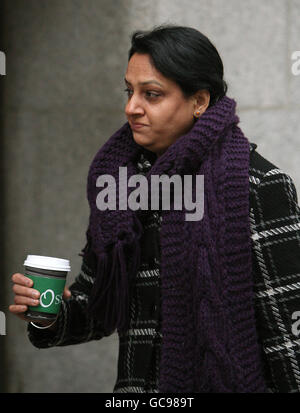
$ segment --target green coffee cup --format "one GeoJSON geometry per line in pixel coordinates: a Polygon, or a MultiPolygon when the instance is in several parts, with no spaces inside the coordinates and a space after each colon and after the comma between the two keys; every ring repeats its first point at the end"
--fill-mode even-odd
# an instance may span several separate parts
{"type": "Polygon", "coordinates": [[[39,305],[37,306],[28,306],[28,311],[24,314],[33,320],[54,320],[56,318],[61,306],[62,297],[66,281],[67,274],[71,270],[69,260],[59,258],[33,255],[28,255],[24,263],[25,269],[25,276],[29,278],[33,281],[33,288],[40,292],[39,305]]]}

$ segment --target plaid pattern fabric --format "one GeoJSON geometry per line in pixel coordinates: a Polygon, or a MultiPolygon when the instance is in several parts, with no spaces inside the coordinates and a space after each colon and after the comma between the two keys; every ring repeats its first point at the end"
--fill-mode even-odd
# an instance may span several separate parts
{"type": "Polygon", "coordinates": [[[290,177],[254,151],[250,168],[250,216],[253,251],[253,269],[255,296],[255,304],[258,334],[262,345],[265,374],[271,392],[300,392],[300,386],[300,328],[298,320],[300,316],[300,214],[295,187],[290,177]]]}
{"type": "MultiPolygon", "coordinates": [[[[300,228],[300,216],[295,187],[290,177],[256,152],[256,145],[251,143],[250,170],[250,216],[253,256],[254,299],[258,336],[261,346],[265,377],[270,392],[300,392],[300,338],[300,303],[299,299],[300,279],[300,258],[299,254],[300,228]]],[[[118,376],[113,392],[158,392],[159,366],[161,341],[160,322],[160,307],[159,238],[160,218],[159,211],[146,212],[144,218],[144,227],[141,268],[137,274],[130,309],[130,329],[123,335],[119,335],[118,376]]],[[[48,330],[38,330],[28,324],[29,340],[38,348],[76,344],[102,338],[106,334],[96,320],[89,318],[86,311],[88,296],[94,280],[94,263],[83,262],[80,273],[70,288],[73,298],[63,302],[57,323],[58,327],[55,333],[48,330]]],[[[138,163],[139,173],[146,173],[152,165],[142,154],[138,163]]]]}

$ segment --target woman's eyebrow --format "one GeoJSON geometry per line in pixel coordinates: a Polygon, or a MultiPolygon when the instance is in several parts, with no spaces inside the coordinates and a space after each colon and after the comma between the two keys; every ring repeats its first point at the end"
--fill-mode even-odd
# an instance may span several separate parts
{"type": "MultiPolygon", "coordinates": [[[[161,87],[163,87],[163,85],[157,81],[155,80],[148,80],[150,81],[140,82],[137,84],[141,85],[156,84],[161,87]]],[[[130,86],[131,84],[128,80],[127,81],[125,77],[124,79],[125,83],[129,84],[130,86]]]]}

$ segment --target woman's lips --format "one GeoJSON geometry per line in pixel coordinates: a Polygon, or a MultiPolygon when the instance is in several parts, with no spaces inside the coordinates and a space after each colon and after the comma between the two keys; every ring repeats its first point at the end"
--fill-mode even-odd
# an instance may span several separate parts
{"type": "Polygon", "coordinates": [[[132,130],[138,131],[139,130],[147,126],[147,125],[139,123],[131,123],[130,125],[132,130]]]}

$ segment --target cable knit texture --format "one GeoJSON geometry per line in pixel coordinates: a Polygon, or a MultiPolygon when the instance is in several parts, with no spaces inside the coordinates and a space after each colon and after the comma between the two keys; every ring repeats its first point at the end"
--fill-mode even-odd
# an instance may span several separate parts
{"type": "MultiPolygon", "coordinates": [[[[257,338],[254,309],[253,282],[251,272],[251,247],[249,213],[249,142],[238,126],[239,120],[236,114],[236,101],[224,95],[214,106],[207,109],[189,132],[173,143],[163,155],[158,158],[147,174],[150,206],[151,175],[181,175],[196,175],[204,175],[204,217],[198,221],[185,221],[185,214],[190,212],[183,206],[182,210],[173,210],[171,197],[171,210],[162,210],[162,221],[160,235],[161,254],[162,350],[160,369],[160,392],[266,392],[261,366],[261,356],[257,338]]],[[[96,155],[89,169],[87,193],[90,207],[90,217],[86,246],[82,254],[87,254],[92,250],[98,257],[97,276],[90,299],[89,310],[102,321],[108,334],[116,329],[124,332],[128,327],[128,316],[132,281],[140,265],[141,211],[121,210],[100,211],[97,207],[96,200],[99,189],[95,184],[100,175],[108,174],[113,176],[117,182],[116,204],[118,209],[119,193],[119,167],[126,166],[128,178],[137,172],[135,161],[143,148],[135,143],[128,122],[103,145],[96,155]]],[[[128,188],[128,195],[136,188],[128,188]]],[[[196,188],[193,184],[193,201],[196,188]]]]}

